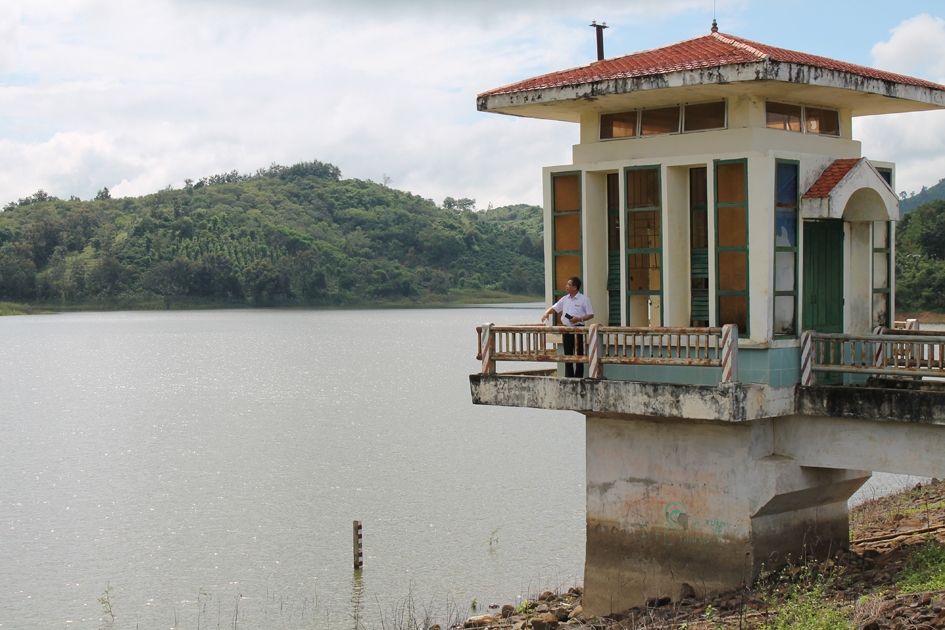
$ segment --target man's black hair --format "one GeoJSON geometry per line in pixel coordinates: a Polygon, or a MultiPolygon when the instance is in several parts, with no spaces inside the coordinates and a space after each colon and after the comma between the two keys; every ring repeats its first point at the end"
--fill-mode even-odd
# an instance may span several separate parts
{"type": "Polygon", "coordinates": [[[579,277],[572,277],[567,280],[570,282],[579,290],[581,289],[582,283],[579,277]]]}

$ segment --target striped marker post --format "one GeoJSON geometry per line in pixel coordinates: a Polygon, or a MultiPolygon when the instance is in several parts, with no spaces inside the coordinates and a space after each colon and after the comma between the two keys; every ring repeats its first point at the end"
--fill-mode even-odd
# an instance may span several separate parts
{"type": "Polygon", "coordinates": [[[806,330],[802,332],[800,344],[801,360],[801,386],[814,386],[814,375],[812,369],[814,355],[813,350],[812,331],[806,330]]]}
{"type": "Polygon", "coordinates": [[[363,568],[363,557],[362,534],[362,522],[359,520],[353,520],[353,562],[355,571],[363,568]]]}
{"type": "Polygon", "coordinates": [[[600,343],[599,324],[593,324],[589,327],[587,344],[588,348],[589,372],[589,378],[596,379],[602,378],[602,365],[600,359],[600,343]]]}
{"type": "MultiPolygon", "coordinates": [[[[873,367],[886,367],[886,358],[885,345],[882,341],[874,342],[873,353],[873,367]]],[[[873,335],[882,335],[886,329],[884,326],[876,326],[873,331],[873,335]]]]}
{"type": "Polygon", "coordinates": [[[496,370],[495,366],[495,362],[492,358],[495,345],[494,335],[492,331],[493,323],[483,323],[482,328],[481,350],[482,364],[481,373],[486,374],[494,374],[496,370]]]}
{"type": "Polygon", "coordinates": [[[727,324],[722,327],[722,383],[737,382],[738,378],[738,327],[734,324],[727,324]]]}

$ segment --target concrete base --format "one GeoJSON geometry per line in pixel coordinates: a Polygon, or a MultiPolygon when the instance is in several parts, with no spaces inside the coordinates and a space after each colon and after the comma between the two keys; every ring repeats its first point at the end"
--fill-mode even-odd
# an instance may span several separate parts
{"type": "Polygon", "coordinates": [[[868,471],[802,467],[791,457],[775,454],[774,420],[732,424],[587,413],[587,542],[584,607],[590,615],[603,615],[640,605],[652,597],[678,598],[684,583],[690,585],[700,597],[752,581],[764,567],[778,567],[792,558],[823,557],[849,544],[847,500],[870,476],[868,471]]]}

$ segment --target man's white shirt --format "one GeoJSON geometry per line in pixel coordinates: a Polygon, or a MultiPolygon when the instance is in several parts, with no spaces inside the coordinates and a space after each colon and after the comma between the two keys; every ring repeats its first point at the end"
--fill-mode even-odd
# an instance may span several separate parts
{"type": "Polygon", "coordinates": [[[555,312],[563,314],[561,320],[563,325],[572,325],[582,326],[586,323],[584,321],[571,324],[569,320],[563,317],[564,314],[569,314],[575,317],[583,317],[587,315],[593,315],[592,307],[589,299],[583,294],[579,292],[572,297],[566,294],[554,304],[553,308],[555,312]]]}

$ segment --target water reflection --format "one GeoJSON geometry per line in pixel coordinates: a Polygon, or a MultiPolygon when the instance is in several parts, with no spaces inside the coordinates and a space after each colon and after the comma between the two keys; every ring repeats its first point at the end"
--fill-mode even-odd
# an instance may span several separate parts
{"type": "Polygon", "coordinates": [[[363,578],[363,569],[354,569],[352,577],[350,581],[350,597],[349,601],[350,609],[350,615],[353,622],[352,626],[352,630],[364,630],[363,614],[364,610],[364,600],[365,588],[363,578]]]}

